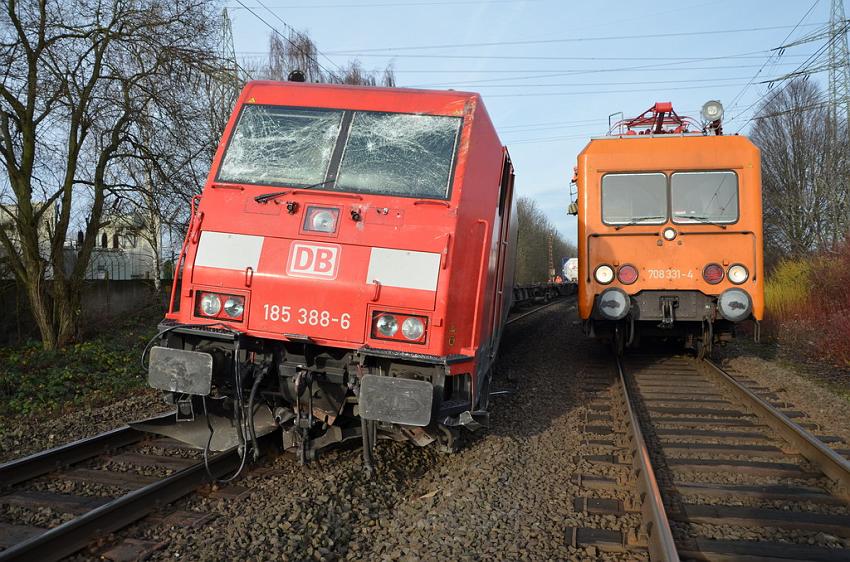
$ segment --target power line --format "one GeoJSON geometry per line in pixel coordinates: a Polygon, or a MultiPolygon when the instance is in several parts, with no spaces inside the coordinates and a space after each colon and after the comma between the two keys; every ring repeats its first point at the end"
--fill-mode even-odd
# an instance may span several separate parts
{"type": "MultiPolygon", "coordinates": [[[[601,127],[595,131],[606,132],[608,123],[607,119],[590,119],[586,120],[567,121],[556,123],[540,123],[507,125],[498,127],[501,136],[509,136],[520,133],[542,131],[547,129],[590,128],[596,125],[601,127]],[[560,128],[559,125],[565,125],[560,128]]],[[[527,144],[541,142],[550,142],[573,139],[588,138],[594,136],[593,131],[585,134],[579,134],[524,138],[513,141],[507,139],[506,144],[527,144]]],[[[695,114],[699,113],[700,108],[692,108],[678,111],[682,115],[695,114]]],[[[726,107],[727,110],[732,110],[737,108],[736,106],[726,107]]]]}
{"type": "MultiPolygon", "coordinates": [[[[476,55],[424,54],[379,54],[359,52],[333,53],[335,54],[364,58],[386,58],[397,59],[402,58],[413,59],[492,60],[500,61],[504,60],[531,61],[579,61],[588,62],[611,61],[650,61],[697,62],[723,59],[746,60],[761,60],[764,56],[734,56],[712,57],[586,57],[564,56],[516,55],[476,55]]],[[[764,53],[764,51],[755,51],[755,53],[764,53]]]]}
{"type": "MultiPolygon", "coordinates": [[[[297,48],[297,45],[288,37],[279,32],[276,28],[258,14],[252,9],[245,5],[242,0],[234,0],[238,3],[245,9],[247,10],[276,34],[287,42],[292,46],[297,48]]],[[[339,81],[339,77],[334,72],[329,70],[325,67],[312,55],[308,55],[316,64],[320,68],[339,81]]],[[[290,30],[292,28],[283,22],[290,30]]]]}
{"type": "MultiPolygon", "coordinates": [[[[569,92],[527,92],[500,94],[488,94],[487,99],[497,98],[518,97],[540,97],[563,96],[588,95],[614,94],[627,93],[654,92],[658,91],[658,88],[646,88],[644,89],[634,89],[624,90],[620,89],[612,90],[581,91],[569,92]]],[[[704,89],[706,86],[700,85],[698,86],[684,86],[680,87],[664,88],[664,91],[676,91],[685,90],[704,89]]],[[[738,86],[743,83],[736,83],[732,84],[718,85],[718,88],[725,88],[738,86]]]]}
{"type": "MultiPolygon", "coordinates": [[[[732,100],[732,104],[736,103],[743,95],[772,59],[778,53],[777,59],[781,57],[784,53],[784,50],[777,51],[772,49],[770,55],[751,79],[732,100]]],[[[788,40],[804,21],[812,12],[817,5],[819,4],[820,0],[815,0],[808,10],[783,40],[782,44],[786,43],[788,40]]]]}
{"type": "Polygon", "coordinates": [[[541,0],[453,0],[451,1],[407,2],[388,2],[380,3],[376,2],[364,3],[340,4],[320,4],[312,3],[308,5],[274,5],[269,7],[272,9],[306,9],[349,8],[356,9],[378,7],[410,7],[427,6],[450,5],[491,4],[514,4],[518,2],[530,3],[537,2],[541,0]]]}
{"type": "Polygon", "coordinates": [[[832,103],[831,114],[834,132],[838,129],[838,106],[843,106],[845,122],[850,126],[850,65],[850,54],[846,37],[847,25],[845,17],[843,0],[832,0],[831,7],[830,30],[833,40],[830,45],[829,54],[829,95],[832,103]]]}
{"type": "MultiPolygon", "coordinates": [[[[263,3],[262,0],[256,0],[262,6],[275,18],[279,21],[288,29],[292,32],[297,33],[297,31],[263,3]]],[[[316,47],[316,51],[321,55],[331,64],[341,71],[341,68],[329,57],[316,47]]],[[[314,58],[312,59],[318,64],[320,64],[314,58]]]]}
{"type": "MultiPolygon", "coordinates": [[[[599,61],[691,61],[716,60],[718,56],[706,57],[679,57],[645,56],[564,56],[555,58],[558,60],[588,61],[592,62],[599,61]]],[[[453,58],[445,54],[423,55],[387,55],[379,54],[369,55],[362,53],[353,52],[344,54],[352,56],[399,57],[435,58],[440,59],[453,58]]],[[[725,55],[724,58],[740,60],[748,59],[757,60],[762,60],[764,54],[774,52],[770,50],[751,51],[742,54],[730,55],[725,55]]],[[[236,51],[242,55],[266,55],[266,51],[236,51]]],[[[500,59],[513,57],[500,55],[486,56],[470,55],[469,58],[495,58],[500,59]]],[[[522,57],[522,59],[534,59],[549,60],[551,57],[522,57]]],[[[790,56],[801,57],[806,55],[788,55],[790,56]]]]}
{"type": "Polygon", "coordinates": [[[541,125],[547,125],[545,126],[554,125],[572,125],[586,123],[597,123],[603,121],[599,119],[589,119],[587,120],[575,120],[559,122],[554,122],[533,123],[529,124],[525,123],[498,127],[498,131],[502,131],[506,129],[530,127],[541,125]]]}
{"type": "Polygon", "coordinates": [[[826,108],[831,105],[831,101],[828,97],[804,106],[796,106],[786,110],[782,110],[770,113],[757,115],[752,118],[752,121],[757,121],[765,119],[777,117],[788,114],[797,114],[818,109],[826,108]]]}
{"type": "MultiPolygon", "coordinates": [[[[689,67],[675,66],[681,63],[666,63],[664,64],[630,66],[610,68],[576,69],[566,70],[543,74],[534,74],[523,77],[491,78],[485,79],[464,81],[463,84],[482,84],[498,82],[509,80],[520,80],[537,79],[594,74],[631,71],[650,72],[663,72],[668,73],[676,71],[713,70],[754,68],[758,65],[730,65],[696,66],[689,67]]],[[[442,82],[438,83],[424,83],[409,85],[409,87],[429,88],[445,86],[454,87],[457,82],[442,82]]],[[[796,63],[782,63],[783,66],[790,66],[796,63]]]]}
{"type": "MultiPolygon", "coordinates": [[[[651,34],[595,37],[579,37],[559,39],[508,41],[472,43],[460,43],[437,45],[428,45],[397,47],[388,47],[365,49],[354,49],[335,51],[329,51],[330,54],[348,55],[354,53],[369,53],[456,48],[533,45],[563,43],[584,42],[595,42],[613,40],[640,40],[662,38],[699,36],[744,33],[787,29],[793,26],[771,26],[767,27],[758,27],[718,30],[682,32],[651,34]]],[[[805,26],[818,26],[824,24],[805,24],[805,26]]]]}
{"type": "MultiPolygon", "coordinates": [[[[603,82],[565,82],[542,84],[498,84],[484,85],[483,88],[538,88],[555,87],[574,86],[579,87],[602,86],[643,85],[685,84],[700,83],[711,83],[747,80],[747,76],[695,79],[664,80],[650,81],[603,82]]],[[[464,86],[467,82],[459,82],[455,86],[459,88],[464,86]]]]}
{"type": "MultiPolygon", "coordinates": [[[[798,76],[804,73],[804,71],[814,64],[840,35],[834,34],[831,39],[814,53],[791,73],[787,75],[783,80],[785,83],[782,87],[778,89],[770,99],[764,102],[764,106],[767,106],[783,92],[789,83],[788,78],[798,76]]],[[[765,99],[768,94],[761,96],[751,104],[743,111],[728,121],[731,122],[739,118],[765,99]]],[[[738,129],[735,133],[738,133],[749,123],[753,120],[754,116],[746,120],[738,129]]],[[[842,36],[847,30],[847,23],[846,21],[842,31],[842,36]]]]}

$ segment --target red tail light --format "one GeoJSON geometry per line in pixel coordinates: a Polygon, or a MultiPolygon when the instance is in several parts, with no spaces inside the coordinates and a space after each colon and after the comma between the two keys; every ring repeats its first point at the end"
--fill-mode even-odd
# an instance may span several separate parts
{"type": "Polygon", "coordinates": [[[719,283],[723,280],[725,273],[723,269],[719,264],[714,263],[706,266],[703,270],[703,277],[706,282],[713,285],[719,283]]]}
{"type": "Polygon", "coordinates": [[[639,274],[637,268],[629,264],[621,266],[618,270],[617,277],[620,283],[627,285],[633,284],[638,278],[639,274]]]}

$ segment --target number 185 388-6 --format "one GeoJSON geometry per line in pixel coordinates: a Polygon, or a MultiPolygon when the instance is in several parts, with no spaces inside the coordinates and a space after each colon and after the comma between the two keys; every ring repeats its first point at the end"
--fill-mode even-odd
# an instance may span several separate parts
{"type": "Polygon", "coordinates": [[[264,304],[263,307],[265,320],[285,323],[296,322],[301,325],[305,325],[327,327],[333,324],[337,324],[344,330],[349,329],[351,324],[351,316],[348,312],[337,316],[326,310],[312,309],[301,307],[297,309],[291,306],[285,305],[276,305],[264,304]]]}

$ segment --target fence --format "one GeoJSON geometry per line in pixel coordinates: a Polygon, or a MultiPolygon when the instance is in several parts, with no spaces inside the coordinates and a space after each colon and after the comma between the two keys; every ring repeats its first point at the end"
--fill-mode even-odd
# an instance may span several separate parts
{"type": "MultiPolygon", "coordinates": [[[[165,291],[170,290],[170,284],[163,283],[163,293],[157,298],[151,281],[141,280],[105,280],[86,281],[83,290],[81,308],[84,326],[102,324],[143,307],[155,306],[166,301],[165,291]]],[[[29,304],[25,290],[13,281],[5,281],[0,286],[0,345],[8,345],[28,339],[38,337],[38,331],[30,312],[29,304]]]]}

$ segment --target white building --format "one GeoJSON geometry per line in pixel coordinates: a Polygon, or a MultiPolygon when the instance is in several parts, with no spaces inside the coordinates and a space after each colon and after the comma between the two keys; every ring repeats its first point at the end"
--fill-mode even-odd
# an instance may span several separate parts
{"type": "MultiPolygon", "coordinates": [[[[159,246],[160,236],[159,224],[152,225],[137,213],[123,215],[112,215],[103,218],[104,226],[99,230],[86,274],[87,279],[108,279],[115,280],[144,279],[155,279],[159,270],[157,249],[151,241],[155,241],[159,246]]],[[[81,242],[79,232],[77,244],[81,242]]]]}

